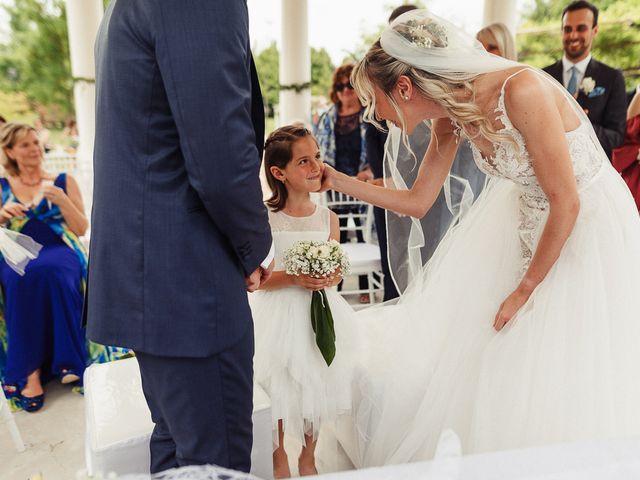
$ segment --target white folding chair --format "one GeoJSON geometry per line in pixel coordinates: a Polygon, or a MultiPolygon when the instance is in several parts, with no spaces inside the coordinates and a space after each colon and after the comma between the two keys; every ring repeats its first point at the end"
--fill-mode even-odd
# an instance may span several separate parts
{"type": "Polygon", "coordinates": [[[44,163],[45,168],[52,173],[57,174],[63,172],[71,173],[75,175],[78,167],[78,164],[76,155],[61,151],[53,151],[45,154],[44,163]]]}
{"type": "MultiPolygon", "coordinates": [[[[336,211],[341,223],[340,232],[346,232],[349,240],[341,245],[350,260],[351,267],[350,276],[367,275],[368,285],[366,289],[357,288],[348,290],[344,288],[339,292],[344,296],[352,295],[369,294],[370,303],[376,303],[376,293],[383,293],[383,274],[381,268],[381,259],[379,246],[373,242],[373,206],[342,193],[329,190],[327,194],[327,207],[336,211]],[[363,236],[364,243],[357,243],[358,231],[363,236]]],[[[361,308],[370,304],[363,304],[355,307],[361,308]]]]}
{"type": "Polygon", "coordinates": [[[16,424],[3,390],[1,381],[0,384],[0,423],[5,423],[8,428],[17,452],[21,452],[25,451],[25,446],[23,440],[16,424]]]}

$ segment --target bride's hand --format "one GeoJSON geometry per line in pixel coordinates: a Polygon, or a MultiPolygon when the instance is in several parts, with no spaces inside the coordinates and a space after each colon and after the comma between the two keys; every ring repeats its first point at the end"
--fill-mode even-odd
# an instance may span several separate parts
{"type": "Polygon", "coordinates": [[[501,305],[495,317],[493,326],[496,331],[500,331],[514,316],[527,301],[530,296],[530,294],[518,290],[513,291],[501,305]]]}
{"type": "Polygon", "coordinates": [[[323,192],[325,191],[334,189],[333,180],[337,172],[334,168],[327,164],[323,162],[323,168],[322,183],[319,192],[323,192]]]}

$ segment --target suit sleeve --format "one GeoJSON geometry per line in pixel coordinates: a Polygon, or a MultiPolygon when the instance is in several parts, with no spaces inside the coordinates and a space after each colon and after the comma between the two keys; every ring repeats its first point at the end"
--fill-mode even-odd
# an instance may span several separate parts
{"type": "Polygon", "coordinates": [[[271,246],[271,236],[266,209],[263,204],[259,174],[260,160],[256,146],[256,136],[251,117],[252,105],[247,3],[240,1],[181,0],[161,0],[157,5],[156,15],[152,19],[157,60],[178,132],[189,181],[200,197],[211,219],[228,240],[238,257],[246,274],[255,270],[268,254],[271,246]]]}
{"type": "Polygon", "coordinates": [[[613,70],[614,74],[609,88],[611,89],[606,105],[604,114],[600,122],[592,122],[594,129],[603,148],[611,159],[612,150],[623,143],[626,124],[626,94],[624,80],[622,74],[617,70],[613,70]]]}

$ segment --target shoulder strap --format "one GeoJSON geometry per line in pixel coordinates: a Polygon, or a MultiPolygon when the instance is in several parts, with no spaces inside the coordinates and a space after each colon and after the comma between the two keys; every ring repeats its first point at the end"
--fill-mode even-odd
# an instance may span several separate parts
{"type": "Polygon", "coordinates": [[[8,203],[7,202],[11,196],[11,192],[10,185],[7,178],[3,177],[0,177],[0,181],[1,193],[2,204],[8,203]]]}
{"type": "Polygon", "coordinates": [[[526,70],[530,70],[532,71],[534,70],[528,67],[525,67],[513,73],[506,78],[503,83],[501,89],[501,96],[505,95],[504,94],[505,88],[508,81],[515,76],[526,70]]]}
{"type": "Polygon", "coordinates": [[[527,70],[535,71],[529,67],[525,67],[513,73],[506,78],[503,83],[500,92],[498,99],[498,103],[496,111],[499,111],[500,113],[499,119],[507,129],[513,129],[513,125],[506,111],[505,98],[505,88],[508,81],[515,76],[524,71],[527,70]]]}
{"type": "Polygon", "coordinates": [[[328,236],[330,236],[331,232],[331,219],[330,210],[326,206],[318,205],[317,207],[320,211],[321,209],[321,215],[322,213],[324,219],[324,223],[328,236]]]}
{"type": "Polygon", "coordinates": [[[60,173],[55,179],[54,181],[54,185],[62,189],[66,194],[67,188],[66,190],[67,182],[67,177],[66,173],[60,173]]]}

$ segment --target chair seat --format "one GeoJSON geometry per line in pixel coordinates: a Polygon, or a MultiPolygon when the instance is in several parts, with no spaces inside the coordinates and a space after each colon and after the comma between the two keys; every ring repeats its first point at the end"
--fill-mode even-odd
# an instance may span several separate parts
{"type": "MultiPolygon", "coordinates": [[[[135,357],[108,363],[91,365],[85,372],[84,380],[86,412],[86,427],[85,448],[87,472],[91,475],[101,472],[113,472],[118,475],[148,473],[150,464],[149,441],[154,425],[143,394],[138,363],[135,357]]],[[[272,478],[272,441],[270,400],[264,391],[256,384],[254,390],[254,410],[253,414],[254,436],[252,455],[252,473],[263,478],[272,478]]]]}
{"type": "Polygon", "coordinates": [[[349,259],[351,266],[351,274],[365,274],[372,271],[377,271],[381,269],[381,258],[379,246],[371,243],[355,243],[352,242],[341,244],[343,250],[349,259]]]}

